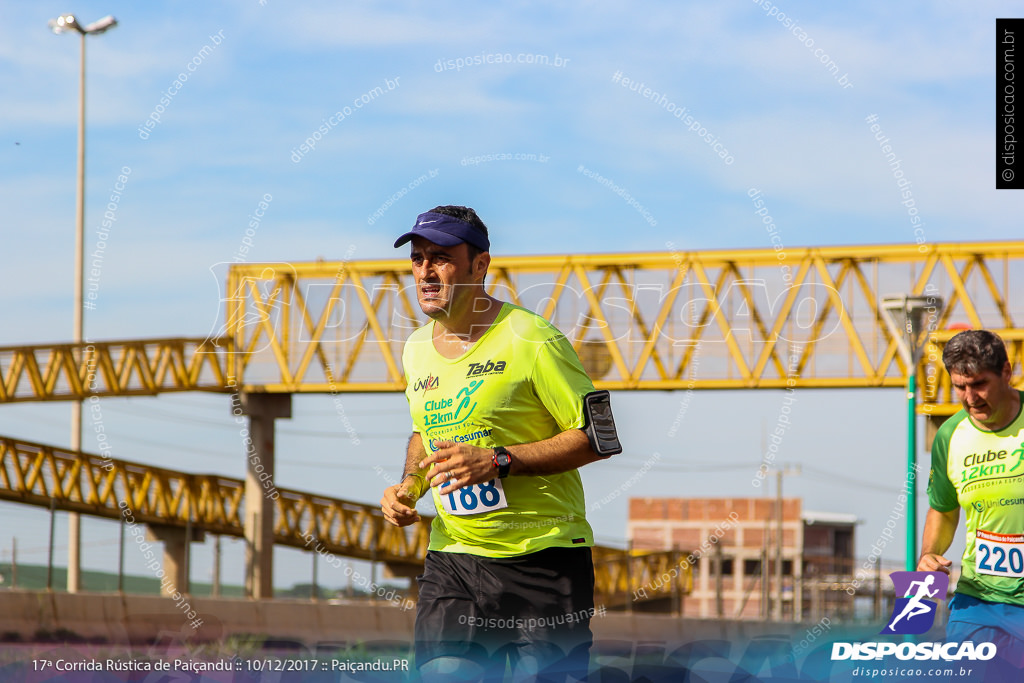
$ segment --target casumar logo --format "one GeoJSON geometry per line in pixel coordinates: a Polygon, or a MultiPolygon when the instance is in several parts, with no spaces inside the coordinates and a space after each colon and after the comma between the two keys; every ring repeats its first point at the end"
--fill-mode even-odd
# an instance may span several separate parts
{"type": "Polygon", "coordinates": [[[423,391],[425,392],[439,387],[439,378],[428,374],[428,377],[419,379],[414,383],[414,392],[423,391]]]}
{"type": "MultiPolygon", "coordinates": [[[[879,635],[917,635],[925,633],[931,629],[934,623],[938,601],[945,599],[948,590],[949,576],[943,572],[904,572],[891,572],[891,577],[897,597],[890,618],[879,635]]],[[[997,649],[994,643],[954,642],[891,642],[834,642],[830,660],[879,660],[887,656],[895,656],[900,660],[930,660],[957,661],[962,659],[972,661],[992,659],[996,654],[997,649]]]]}

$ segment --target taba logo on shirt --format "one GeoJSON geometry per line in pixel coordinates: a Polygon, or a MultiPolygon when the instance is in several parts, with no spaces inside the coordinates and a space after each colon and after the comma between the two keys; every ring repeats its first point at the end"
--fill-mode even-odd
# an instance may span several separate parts
{"type": "Polygon", "coordinates": [[[429,374],[427,377],[416,380],[414,384],[414,391],[417,392],[422,390],[425,392],[439,387],[439,378],[429,374]]]}
{"type": "Polygon", "coordinates": [[[505,370],[506,366],[505,361],[492,362],[491,359],[482,364],[478,363],[470,363],[466,377],[484,374],[500,374],[505,370]]]}

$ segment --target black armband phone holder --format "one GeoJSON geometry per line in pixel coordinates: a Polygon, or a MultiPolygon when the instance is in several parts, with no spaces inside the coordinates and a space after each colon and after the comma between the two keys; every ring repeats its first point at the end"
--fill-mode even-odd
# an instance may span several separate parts
{"type": "Polygon", "coordinates": [[[610,404],[610,393],[606,390],[599,390],[588,393],[584,398],[584,418],[585,422],[583,430],[587,436],[593,451],[600,457],[606,457],[620,453],[622,448],[618,438],[610,404]]]}

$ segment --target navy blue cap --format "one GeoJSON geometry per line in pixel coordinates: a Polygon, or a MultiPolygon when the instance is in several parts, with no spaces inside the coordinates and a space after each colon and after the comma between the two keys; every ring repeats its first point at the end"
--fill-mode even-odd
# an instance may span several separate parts
{"type": "Polygon", "coordinates": [[[416,236],[420,236],[436,244],[443,246],[454,246],[462,242],[468,243],[483,251],[489,251],[489,239],[484,233],[467,222],[449,215],[439,213],[428,212],[418,215],[416,222],[411,231],[407,232],[398,238],[393,245],[397,248],[410,241],[416,236]]]}

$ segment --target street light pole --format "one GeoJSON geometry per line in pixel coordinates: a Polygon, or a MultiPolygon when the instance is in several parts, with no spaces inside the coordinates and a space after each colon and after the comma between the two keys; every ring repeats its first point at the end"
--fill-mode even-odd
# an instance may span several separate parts
{"type": "Polygon", "coordinates": [[[942,298],[937,296],[916,296],[900,295],[884,297],[881,306],[891,332],[895,338],[906,368],[907,384],[907,492],[908,502],[905,567],[906,571],[915,571],[917,564],[917,527],[916,400],[917,371],[926,336],[922,324],[925,310],[933,312],[932,320],[926,327],[931,330],[937,317],[934,313],[942,307],[942,298]]]}
{"type": "Polygon", "coordinates": [[[917,363],[915,358],[907,372],[907,485],[908,508],[907,517],[907,536],[905,566],[905,571],[915,571],[917,564],[916,538],[917,534],[917,469],[916,465],[917,449],[916,410],[916,391],[917,363]]]}
{"type": "MultiPolygon", "coordinates": [[[[76,190],[76,229],[74,277],[75,283],[73,344],[80,346],[84,338],[84,183],[85,157],[85,32],[80,32],[80,66],[76,190]]],[[[76,594],[81,588],[81,515],[77,512],[71,512],[68,519],[69,535],[67,581],[67,592],[76,594]]],[[[72,403],[71,451],[80,452],[82,448],[82,416],[83,402],[75,399],[72,403]]]]}
{"type": "MultiPolygon", "coordinates": [[[[84,340],[84,201],[85,151],[85,92],[86,36],[90,34],[100,34],[118,24],[111,15],[82,28],[73,15],[67,14],[49,22],[50,29],[58,34],[68,31],[76,31],[80,36],[80,64],[77,155],[76,198],[76,229],[74,274],[75,286],[73,325],[73,343],[79,347],[84,340]]],[[[74,594],[80,590],[80,541],[81,521],[79,512],[71,512],[68,517],[69,535],[69,548],[67,578],[67,591],[74,594]]],[[[82,451],[82,400],[72,401],[71,430],[71,451],[82,451]]]]}

